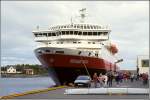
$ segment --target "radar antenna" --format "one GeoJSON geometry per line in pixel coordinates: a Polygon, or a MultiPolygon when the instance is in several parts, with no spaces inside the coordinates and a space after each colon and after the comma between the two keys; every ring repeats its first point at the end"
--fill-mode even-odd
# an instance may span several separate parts
{"type": "Polygon", "coordinates": [[[79,10],[81,19],[80,22],[83,23],[84,23],[84,20],[86,16],[85,13],[86,15],[86,8],[81,8],[83,9],[79,10]]]}

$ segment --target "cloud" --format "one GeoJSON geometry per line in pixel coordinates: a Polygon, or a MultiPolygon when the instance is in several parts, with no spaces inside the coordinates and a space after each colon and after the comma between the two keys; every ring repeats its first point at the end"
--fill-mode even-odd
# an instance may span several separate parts
{"type": "Polygon", "coordinates": [[[106,24],[111,25],[112,31],[110,35],[110,38],[112,42],[116,43],[119,49],[117,56],[125,60],[120,65],[122,69],[128,68],[129,69],[136,69],[136,63],[137,55],[149,54],[149,6],[148,1],[116,1],[118,2],[112,1],[70,1],[72,2],[66,1],[29,1],[31,2],[25,1],[1,1],[1,18],[2,19],[1,26],[2,32],[1,36],[2,42],[2,64],[11,64],[13,61],[13,64],[18,63],[39,63],[39,62],[32,51],[36,48],[36,44],[33,39],[34,39],[32,31],[37,25],[47,28],[51,25],[70,23],[71,16],[73,16],[73,21],[74,19],[75,23],[78,18],[77,15],[79,8],[87,8],[88,12],[87,22],[90,23],[102,24],[106,24]],[[13,57],[15,59],[9,59],[13,57]]]}

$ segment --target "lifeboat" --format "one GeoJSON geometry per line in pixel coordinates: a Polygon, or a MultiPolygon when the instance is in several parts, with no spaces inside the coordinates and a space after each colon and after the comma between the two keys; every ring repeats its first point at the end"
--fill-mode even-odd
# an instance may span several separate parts
{"type": "Polygon", "coordinates": [[[118,49],[115,44],[111,44],[110,47],[110,51],[114,54],[118,52],[118,49]]]}

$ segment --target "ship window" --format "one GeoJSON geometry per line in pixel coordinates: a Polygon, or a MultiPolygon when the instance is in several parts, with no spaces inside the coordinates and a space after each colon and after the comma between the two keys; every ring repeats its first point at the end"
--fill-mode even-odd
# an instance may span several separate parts
{"type": "Polygon", "coordinates": [[[95,44],[95,42],[92,43],[95,44]]]}
{"type": "Polygon", "coordinates": [[[96,34],[100,35],[102,33],[99,32],[96,34]]]}
{"type": "Polygon", "coordinates": [[[63,44],[63,42],[60,43],[63,44]]]}
{"type": "Polygon", "coordinates": [[[38,51],[38,53],[42,53],[42,51],[38,51]]]}
{"type": "Polygon", "coordinates": [[[63,54],[65,52],[63,51],[56,51],[55,53],[63,54]]]}
{"type": "Polygon", "coordinates": [[[89,25],[88,24],[87,29],[90,29],[89,25]]]}
{"type": "Polygon", "coordinates": [[[76,31],[74,31],[74,33],[76,36],[78,32],[76,31]]]}
{"type": "Polygon", "coordinates": [[[77,42],[80,44],[82,42],[77,42]]]}
{"type": "Polygon", "coordinates": [[[56,34],[54,33],[52,33],[52,36],[56,36],[56,34]]]}
{"type": "Polygon", "coordinates": [[[88,32],[88,35],[92,35],[92,32],[88,32]]]}
{"type": "Polygon", "coordinates": [[[78,42],[73,42],[75,44],[78,42]]]}
{"type": "Polygon", "coordinates": [[[81,27],[82,30],[83,28],[83,26],[79,26],[81,27]]]}
{"type": "Polygon", "coordinates": [[[50,50],[45,50],[45,52],[50,52],[50,50]]]}
{"type": "Polygon", "coordinates": [[[51,44],[51,42],[48,43],[51,44]]]}
{"type": "Polygon", "coordinates": [[[93,35],[97,35],[97,32],[93,32],[93,35]]]}
{"type": "Polygon", "coordinates": [[[89,45],[91,42],[88,42],[89,45]]]}
{"type": "Polygon", "coordinates": [[[62,31],[62,35],[65,35],[65,31],[62,31]]]}
{"type": "Polygon", "coordinates": [[[95,56],[98,57],[98,53],[96,53],[95,56]]]}
{"type": "Polygon", "coordinates": [[[70,35],[73,35],[73,31],[70,31],[70,35]]]}
{"type": "Polygon", "coordinates": [[[78,28],[80,28],[78,24],[77,27],[78,28]]]}
{"type": "Polygon", "coordinates": [[[78,32],[78,35],[82,35],[82,32],[78,32]]]}
{"type": "Polygon", "coordinates": [[[36,36],[34,37],[38,37],[38,34],[37,33],[33,34],[36,36]]]}
{"type": "Polygon", "coordinates": [[[66,35],[69,35],[69,31],[66,31],[66,35]]]}
{"type": "Polygon", "coordinates": [[[83,35],[87,35],[87,32],[83,32],[83,35]]]}
{"type": "Polygon", "coordinates": [[[103,32],[104,35],[107,35],[107,32],[103,32]]]}
{"type": "Polygon", "coordinates": [[[56,43],[59,44],[59,42],[56,43]]]}
{"type": "Polygon", "coordinates": [[[86,26],[84,26],[84,29],[86,29],[86,26]]]}
{"type": "Polygon", "coordinates": [[[48,36],[51,36],[51,33],[48,33],[48,36]]]}

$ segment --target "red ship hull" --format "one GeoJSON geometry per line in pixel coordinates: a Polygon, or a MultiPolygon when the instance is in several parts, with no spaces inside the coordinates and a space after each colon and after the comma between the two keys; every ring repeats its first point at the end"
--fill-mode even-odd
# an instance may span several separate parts
{"type": "Polygon", "coordinates": [[[105,73],[109,70],[116,71],[117,69],[116,65],[109,62],[103,59],[94,57],[90,57],[76,56],[72,55],[56,54],[42,54],[37,56],[40,61],[43,65],[44,67],[48,68],[52,72],[53,69],[53,74],[54,76],[51,76],[55,79],[53,80],[58,82],[55,83],[59,83],[61,84],[65,83],[72,82],[75,80],[78,75],[88,75],[88,74],[86,70],[87,67],[89,74],[92,76],[96,71],[99,75],[99,73],[105,73]],[[59,79],[57,80],[56,81],[56,76],[59,79]],[[54,74],[55,72],[55,75],[54,74]]]}

